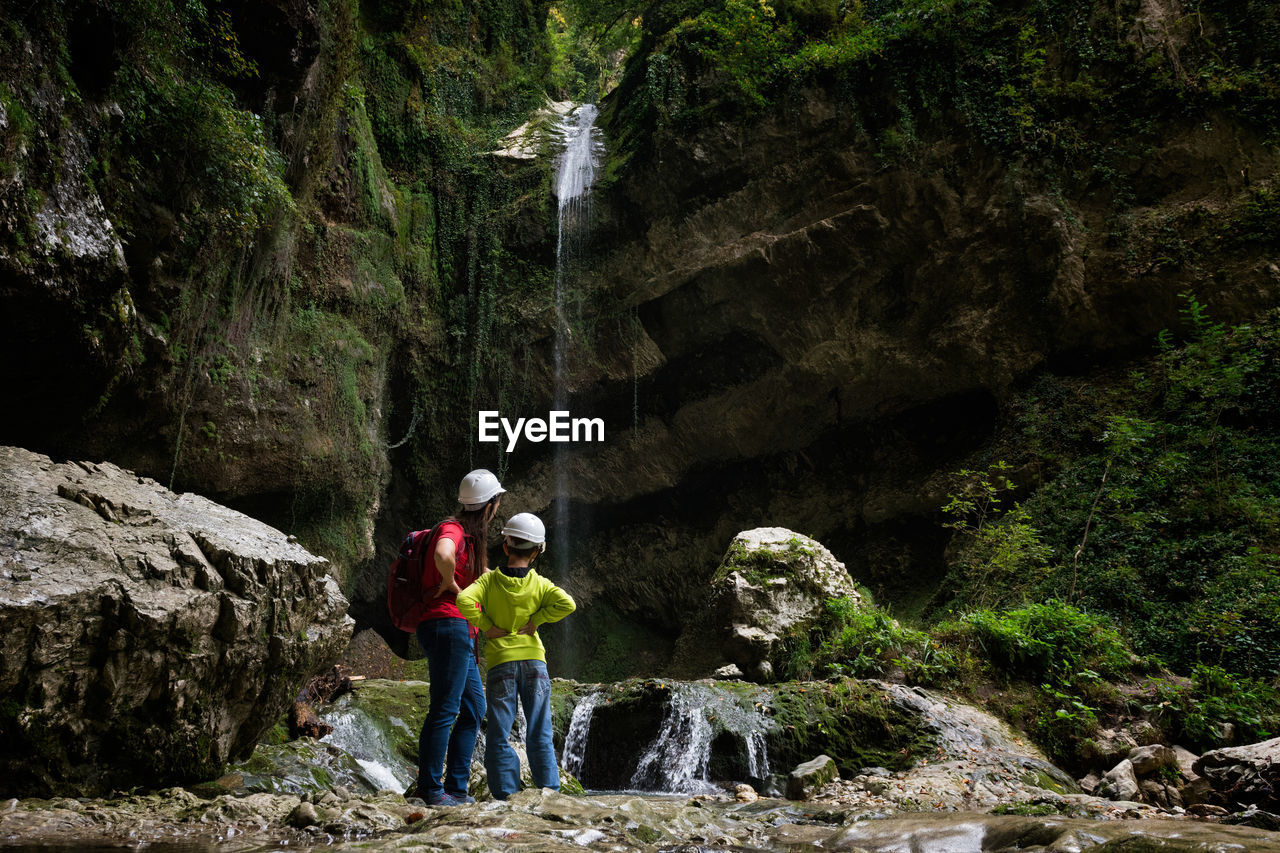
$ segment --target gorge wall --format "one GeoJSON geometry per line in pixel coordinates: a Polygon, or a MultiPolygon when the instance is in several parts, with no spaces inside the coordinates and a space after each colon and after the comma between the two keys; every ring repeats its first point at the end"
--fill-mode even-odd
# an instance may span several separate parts
{"type": "MultiPolygon", "coordinates": [[[[1035,118],[1028,128],[1000,127],[1015,103],[982,104],[972,93],[962,18],[938,26],[962,35],[909,31],[864,64],[776,87],[764,109],[743,94],[747,83],[731,61],[755,30],[714,14],[649,23],[649,40],[604,112],[618,170],[596,197],[600,220],[590,270],[581,272],[582,331],[571,354],[574,411],[606,418],[612,429],[608,443],[574,447],[570,464],[578,532],[571,588],[609,614],[585,631],[602,666],[636,654],[663,661],[671,637],[700,612],[700,592],[735,532],[757,525],[782,525],[815,536],[847,563],[854,578],[909,613],[926,604],[942,579],[949,536],[940,516],[956,468],[985,468],[1013,443],[1011,409],[1037,376],[1068,376],[1102,384],[1153,349],[1159,331],[1182,326],[1185,294],[1194,293],[1221,321],[1243,322],[1280,299],[1273,186],[1277,164],[1274,129],[1200,93],[1190,73],[1162,72],[1200,51],[1181,5],[1096,4],[1072,23],[1030,3],[1017,20],[1041,27],[1048,57],[1022,104],[1035,118]],[[647,629],[643,639],[611,640],[617,615],[647,629]],[[1109,45],[1110,57],[1080,50],[1082,32],[1109,45]],[[1101,140],[1081,149],[1068,135],[1072,130],[1101,140]],[[1260,233],[1254,226],[1259,199],[1269,212],[1260,233]]],[[[513,480],[512,503],[550,508],[553,470],[545,457],[513,480]]],[[[1222,16],[1206,30],[1221,43],[1246,21],[1222,16]]],[[[1025,492],[1054,475],[1051,466],[1014,475],[1025,492]]],[[[983,37],[1002,39],[998,14],[990,16],[983,37]]],[[[991,52],[981,75],[1000,74],[991,52]]],[[[1252,23],[1275,28],[1274,15],[1252,23]]]]}
{"type": "MultiPolygon", "coordinates": [[[[605,443],[571,447],[572,562],[566,582],[584,606],[560,642],[594,678],[667,667],[674,642],[733,534],[755,526],[786,526],[822,540],[872,592],[911,608],[927,602],[941,575],[950,532],[938,524],[951,470],[997,459],[1013,402],[1038,375],[1104,378],[1150,350],[1160,329],[1175,327],[1188,290],[1225,321],[1242,321],[1278,303],[1274,13],[1257,4],[1098,1],[1084,9],[1031,1],[1012,4],[862,4],[658,4],[647,11],[623,82],[600,103],[610,154],[592,200],[596,220],[581,268],[570,271],[569,409],[607,422],[605,443]]],[[[359,620],[378,625],[383,571],[399,537],[448,511],[456,479],[471,466],[490,466],[510,489],[503,508],[550,514],[555,484],[550,446],[523,442],[512,455],[475,441],[476,409],[533,417],[551,409],[555,219],[548,152],[528,162],[488,155],[540,103],[557,68],[542,3],[367,8],[353,2],[234,4],[195,18],[159,2],[134,25],[130,4],[66,4],[13,19],[5,32],[0,132],[0,301],[12,405],[0,424],[0,441],[63,457],[106,459],[260,517],[334,560],[359,620]]],[[[1020,474],[1027,489],[1053,471],[1020,474]]]]}

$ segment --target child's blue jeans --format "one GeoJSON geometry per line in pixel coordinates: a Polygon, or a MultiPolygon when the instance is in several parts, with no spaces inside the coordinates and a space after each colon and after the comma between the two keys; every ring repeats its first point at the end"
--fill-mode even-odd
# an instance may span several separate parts
{"type": "Polygon", "coordinates": [[[521,660],[499,664],[489,669],[487,681],[488,715],[485,756],[485,764],[490,792],[496,799],[504,800],[520,789],[520,762],[508,741],[517,711],[517,699],[524,709],[527,727],[525,744],[535,786],[559,790],[560,780],[553,742],[550,697],[551,688],[546,664],[539,660],[521,660]]]}

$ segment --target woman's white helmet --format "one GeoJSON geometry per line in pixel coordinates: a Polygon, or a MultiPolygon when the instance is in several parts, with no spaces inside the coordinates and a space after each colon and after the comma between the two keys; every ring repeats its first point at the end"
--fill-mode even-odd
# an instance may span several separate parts
{"type": "Polygon", "coordinates": [[[470,472],[463,478],[459,487],[458,500],[465,510],[472,511],[481,508],[496,496],[505,492],[497,478],[493,473],[486,469],[477,469],[470,472]]]}
{"type": "Polygon", "coordinates": [[[510,545],[520,549],[525,549],[536,545],[545,546],[546,537],[545,524],[533,513],[522,512],[511,517],[501,531],[507,538],[510,545]]]}

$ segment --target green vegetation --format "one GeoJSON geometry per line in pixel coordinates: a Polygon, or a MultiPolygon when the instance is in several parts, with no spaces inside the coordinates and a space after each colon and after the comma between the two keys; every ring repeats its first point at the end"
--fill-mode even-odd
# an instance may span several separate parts
{"type": "Polygon", "coordinates": [[[1197,749],[1210,749],[1233,742],[1253,742],[1274,736],[1280,729],[1280,690],[1276,685],[1245,677],[1235,676],[1218,666],[1200,664],[1195,666],[1190,679],[1160,678],[1151,682],[1156,698],[1143,709],[1152,714],[1173,739],[1197,749]]]}
{"type": "MultiPolygon", "coordinates": [[[[1280,670],[1280,436],[1276,430],[1277,366],[1280,361],[1280,316],[1272,314],[1251,325],[1231,328],[1212,320],[1204,306],[1190,294],[1184,297],[1182,340],[1162,332],[1157,353],[1146,365],[1112,384],[1043,383],[1022,399],[1013,427],[1026,453],[1017,468],[1058,472],[1002,515],[989,513],[982,526],[959,527],[961,547],[944,597],[947,611],[967,615],[939,626],[934,634],[945,642],[967,636],[979,644],[984,664],[1040,685],[1045,698],[1058,698],[1053,718],[1026,711],[1041,739],[1060,750],[1090,734],[1100,705],[1149,716],[1173,738],[1205,748],[1238,739],[1261,739],[1280,730],[1276,685],[1280,670]],[[1117,705],[1111,684],[1132,680],[1143,671],[1170,672],[1146,683],[1140,708],[1117,705]],[[994,598],[985,583],[1004,577],[994,598]],[[984,610],[992,599],[1008,610],[984,610]]],[[[994,477],[978,477],[979,492],[997,502],[1015,488],[1000,464],[994,477]]]]}
{"type": "MultiPolygon", "coordinates": [[[[1280,670],[1280,440],[1276,430],[1277,361],[1280,357],[1280,318],[1273,314],[1253,325],[1230,328],[1210,320],[1204,307],[1190,295],[1184,308],[1185,338],[1179,345],[1170,332],[1160,335],[1160,351],[1147,367],[1133,372],[1105,405],[1068,430],[1074,435],[1044,435],[1042,441],[1056,444],[1063,471],[1024,503],[1031,522],[1058,558],[1036,593],[1060,596],[1084,608],[1112,615],[1137,652],[1184,673],[1203,662],[1254,678],[1275,678],[1280,670]]],[[[1038,416],[1056,420],[1056,413],[1040,409],[1038,416]]]]}
{"type": "MultiPolygon", "coordinates": [[[[1138,189],[1125,177],[1156,141],[1159,130],[1217,110],[1233,115],[1273,138],[1280,118],[1279,40],[1265,38],[1280,29],[1275,8],[1213,0],[1184,4],[1180,18],[1154,23],[1134,23],[1134,9],[1110,3],[1033,0],[1001,5],[985,0],[721,0],[711,4],[677,0],[644,8],[641,60],[633,63],[621,87],[631,95],[613,125],[622,157],[648,145],[660,150],[662,128],[684,133],[716,119],[785,112],[804,103],[806,89],[826,89],[887,161],[913,160],[936,130],[965,133],[977,144],[1055,173],[1065,186],[1107,194],[1123,206],[1134,201],[1138,189]]],[[[593,12],[599,21],[640,6],[615,2],[593,12]]]]}
{"type": "Polygon", "coordinates": [[[737,541],[733,542],[713,576],[711,583],[715,583],[733,572],[738,572],[749,582],[757,585],[765,583],[774,578],[790,578],[800,583],[813,584],[814,580],[812,569],[818,555],[809,543],[793,536],[780,549],[765,545],[752,549],[737,541]]]}
{"type": "Polygon", "coordinates": [[[623,69],[623,60],[637,49],[641,33],[640,18],[621,11],[612,20],[593,23],[592,15],[596,12],[589,0],[577,0],[550,7],[546,28],[551,49],[551,63],[548,86],[553,96],[576,101],[594,103],[615,87],[620,80],[623,69]]]}
{"type": "Polygon", "coordinates": [[[813,633],[792,638],[784,671],[787,679],[806,679],[832,676],[879,677],[896,668],[902,670],[905,677],[914,682],[931,681],[935,675],[948,671],[952,664],[951,656],[922,631],[902,625],[885,610],[872,604],[869,595],[864,592],[862,602],[845,596],[827,600],[825,617],[813,633]]]}
{"type": "Polygon", "coordinates": [[[954,534],[948,577],[924,628],[903,626],[869,600],[834,599],[818,628],[791,641],[787,677],[890,676],[969,693],[1031,734],[1058,762],[1081,762],[1104,718],[1143,716],[1173,739],[1201,748],[1273,736],[1280,728],[1280,414],[1277,409],[1280,356],[1280,313],[1244,327],[1215,323],[1195,296],[1186,295],[1182,334],[1161,333],[1157,352],[1144,366],[1112,381],[1044,380],[1015,402],[1007,434],[1023,455],[1015,463],[995,462],[984,471],[961,470],[941,515],[954,534]]]}
{"type": "MultiPolygon", "coordinates": [[[[123,419],[138,395],[168,415],[130,463],[175,487],[212,493],[300,537],[305,545],[333,559],[342,577],[370,557],[370,525],[386,486],[390,449],[403,446],[412,490],[423,492],[474,450],[468,423],[456,412],[491,396],[499,407],[516,391],[523,342],[513,332],[531,294],[540,306],[551,279],[539,246],[512,249],[503,238],[518,219],[549,219],[550,195],[546,161],[523,166],[486,156],[549,95],[595,97],[611,84],[635,27],[580,26],[573,3],[550,15],[542,2],[415,3],[399,6],[325,0],[310,14],[159,0],[112,0],[94,5],[89,26],[80,7],[63,2],[11,21],[0,34],[6,82],[0,87],[0,194],[21,170],[29,187],[54,185],[65,171],[81,170],[128,248],[130,279],[104,300],[85,287],[78,329],[109,378],[87,418],[96,424],[123,419]],[[70,124],[87,133],[91,163],[70,163],[46,141],[70,124]],[[28,43],[49,56],[26,70],[12,66],[28,43]],[[41,105],[52,88],[68,97],[62,116],[41,105]],[[272,29],[297,34],[297,43],[262,36],[272,29]]],[[[29,225],[41,198],[7,193],[6,210],[29,225]]],[[[31,265],[31,236],[14,231],[14,258],[31,265]]]]}

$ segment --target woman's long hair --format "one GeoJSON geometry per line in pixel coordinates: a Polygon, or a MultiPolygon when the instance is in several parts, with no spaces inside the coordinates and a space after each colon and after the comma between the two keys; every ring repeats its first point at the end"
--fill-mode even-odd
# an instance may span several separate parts
{"type": "Polygon", "coordinates": [[[473,548],[469,570],[471,575],[478,578],[487,568],[488,546],[487,539],[488,531],[493,515],[490,515],[490,507],[495,505],[501,498],[499,494],[476,510],[461,509],[449,518],[461,525],[473,548]]]}

